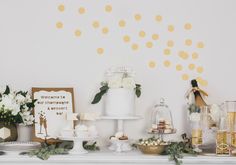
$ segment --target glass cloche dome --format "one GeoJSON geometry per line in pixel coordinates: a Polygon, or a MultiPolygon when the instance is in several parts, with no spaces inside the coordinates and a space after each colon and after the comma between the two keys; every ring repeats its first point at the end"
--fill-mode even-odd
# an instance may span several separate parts
{"type": "Polygon", "coordinates": [[[172,118],[172,115],[170,110],[166,104],[165,105],[165,100],[163,98],[160,100],[160,104],[156,104],[153,108],[151,114],[151,126],[149,130],[148,131],[149,133],[160,134],[168,134],[175,133],[176,131],[176,129],[174,129],[172,118]]]}

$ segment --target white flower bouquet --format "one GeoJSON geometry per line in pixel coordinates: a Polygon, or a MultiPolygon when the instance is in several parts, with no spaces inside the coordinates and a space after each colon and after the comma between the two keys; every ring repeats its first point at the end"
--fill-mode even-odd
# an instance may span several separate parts
{"type": "Polygon", "coordinates": [[[104,94],[110,89],[124,88],[127,89],[134,89],[135,91],[136,96],[139,97],[141,96],[141,86],[140,84],[136,84],[134,79],[133,77],[134,73],[128,69],[123,67],[119,68],[117,68],[109,70],[107,74],[109,78],[108,79],[108,80],[101,83],[100,92],[97,93],[94,98],[92,102],[92,104],[95,104],[99,102],[104,94]]]}
{"type": "Polygon", "coordinates": [[[34,118],[32,114],[32,109],[34,108],[36,101],[37,100],[32,100],[30,94],[29,96],[28,92],[18,91],[14,91],[10,90],[9,86],[6,86],[6,88],[2,90],[0,90],[0,122],[4,122],[5,125],[15,124],[32,125],[34,121],[34,118]]]}

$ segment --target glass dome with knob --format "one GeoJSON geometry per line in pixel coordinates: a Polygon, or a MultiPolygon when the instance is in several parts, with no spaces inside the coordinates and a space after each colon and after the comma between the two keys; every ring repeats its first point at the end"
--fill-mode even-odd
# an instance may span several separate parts
{"type": "Polygon", "coordinates": [[[176,129],[174,128],[173,123],[171,111],[165,103],[165,101],[162,97],[160,100],[160,103],[155,105],[154,106],[152,110],[150,120],[151,118],[151,123],[149,127],[148,133],[151,134],[156,134],[160,135],[161,139],[163,134],[172,134],[176,133],[176,129]]]}

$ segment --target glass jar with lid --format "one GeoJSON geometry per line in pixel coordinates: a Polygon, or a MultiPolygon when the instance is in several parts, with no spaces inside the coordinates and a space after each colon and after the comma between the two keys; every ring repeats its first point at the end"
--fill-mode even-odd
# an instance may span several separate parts
{"type": "Polygon", "coordinates": [[[148,131],[149,133],[158,134],[171,134],[176,132],[176,129],[174,129],[172,117],[171,111],[167,105],[165,104],[165,100],[162,98],[160,101],[160,103],[155,105],[152,110],[151,115],[151,127],[148,131]]]}

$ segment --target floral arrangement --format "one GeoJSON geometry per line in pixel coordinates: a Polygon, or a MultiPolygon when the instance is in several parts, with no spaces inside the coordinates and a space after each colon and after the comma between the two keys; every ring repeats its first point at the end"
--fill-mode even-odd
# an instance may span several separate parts
{"type": "Polygon", "coordinates": [[[96,94],[92,102],[92,104],[95,104],[99,102],[104,94],[111,88],[119,88],[134,89],[135,91],[136,96],[139,97],[141,96],[141,86],[140,84],[136,84],[134,79],[131,73],[129,73],[126,69],[122,68],[120,69],[122,70],[117,71],[116,70],[114,74],[113,72],[108,80],[109,81],[105,81],[101,83],[100,91],[96,94]]]}
{"type": "Polygon", "coordinates": [[[32,125],[34,121],[34,118],[32,114],[32,108],[34,108],[36,101],[37,100],[32,100],[30,94],[29,96],[28,92],[18,91],[14,91],[10,90],[9,86],[5,86],[7,87],[1,91],[0,92],[0,121],[7,125],[14,124],[32,125]]]}

